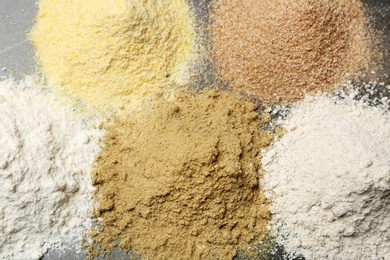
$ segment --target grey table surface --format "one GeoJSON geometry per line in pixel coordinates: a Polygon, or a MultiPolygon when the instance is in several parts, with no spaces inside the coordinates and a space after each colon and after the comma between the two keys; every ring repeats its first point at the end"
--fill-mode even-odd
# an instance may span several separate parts
{"type": "Polygon", "coordinates": [[[32,26],[34,18],[37,12],[37,9],[34,0],[0,0],[0,77],[7,77],[12,76],[17,79],[21,79],[25,75],[33,73],[35,69],[34,55],[33,52],[32,47],[26,36],[27,33],[32,26]]]}
{"type": "MultiPolygon", "coordinates": [[[[36,0],[0,0],[0,79],[12,77],[17,80],[21,79],[26,75],[32,75],[36,70],[36,65],[34,57],[33,49],[27,37],[28,32],[32,27],[34,23],[34,18],[37,12],[36,0]]],[[[373,23],[374,27],[384,32],[383,36],[383,45],[385,64],[385,68],[381,76],[388,84],[389,78],[390,24],[390,0],[364,0],[364,1],[372,16],[376,17],[373,23]]],[[[42,259],[47,260],[69,260],[86,259],[84,252],[79,253],[71,249],[66,250],[52,250],[45,254],[42,259]]],[[[207,21],[208,17],[204,7],[211,0],[192,0],[195,10],[199,15],[200,19],[207,21]]],[[[131,254],[124,254],[118,251],[114,251],[110,256],[110,259],[136,259],[137,257],[131,254]]],[[[280,248],[279,253],[272,255],[268,255],[265,259],[286,259],[285,255],[280,248]]],[[[239,257],[238,258],[243,259],[246,257],[239,257]]]]}

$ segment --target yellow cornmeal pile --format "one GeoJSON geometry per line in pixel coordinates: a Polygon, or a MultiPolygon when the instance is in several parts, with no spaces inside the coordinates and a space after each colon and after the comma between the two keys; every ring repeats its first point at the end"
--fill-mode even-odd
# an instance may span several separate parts
{"type": "Polygon", "coordinates": [[[36,55],[44,75],[47,79],[50,86],[58,86],[85,104],[89,104],[100,110],[107,110],[111,108],[126,107],[129,103],[137,101],[147,94],[153,93],[156,89],[171,83],[185,83],[187,75],[185,75],[194,52],[194,34],[189,7],[184,0],[113,0],[109,1],[93,0],[40,0],[38,4],[39,12],[36,18],[36,24],[31,33],[31,37],[36,50],[36,55]]]}
{"type": "Polygon", "coordinates": [[[272,135],[260,129],[260,117],[255,105],[238,100],[232,94],[208,91],[196,97],[188,93],[179,94],[176,99],[168,101],[163,97],[155,98],[138,117],[118,118],[116,122],[106,126],[107,135],[103,151],[92,174],[92,180],[96,190],[95,199],[98,203],[95,213],[95,218],[102,218],[101,227],[93,232],[93,240],[103,251],[108,252],[118,245],[125,252],[132,249],[138,254],[150,259],[206,259],[210,258],[231,259],[239,248],[247,249],[250,243],[261,241],[267,233],[266,227],[270,217],[267,200],[259,186],[259,175],[261,150],[272,142],[272,135]]]}

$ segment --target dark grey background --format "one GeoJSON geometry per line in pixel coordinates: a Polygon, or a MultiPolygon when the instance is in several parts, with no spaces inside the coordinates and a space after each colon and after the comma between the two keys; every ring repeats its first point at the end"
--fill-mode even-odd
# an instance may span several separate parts
{"type": "MultiPolygon", "coordinates": [[[[34,56],[31,45],[27,39],[26,35],[33,25],[33,21],[37,11],[35,4],[35,0],[0,0],[0,78],[8,77],[12,77],[18,80],[25,76],[35,72],[35,67],[34,56]]],[[[390,0],[362,0],[365,4],[367,13],[371,18],[371,25],[380,32],[383,39],[381,49],[383,53],[384,57],[383,61],[385,66],[379,73],[380,80],[389,84],[390,34],[390,0]]],[[[73,250],[60,251],[54,250],[47,253],[43,258],[45,260],[70,260],[85,259],[84,253],[77,253],[73,250]]],[[[207,8],[210,0],[192,0],[193,7],[198,19],[198,23],[208,24],[208,17],[207,8]]],[[[200,79],[200,84],[205,84],[209,81],[215,81],[215,75],[213,71],[212,61],[208,61],[206,65],[208,69],[200,79]]],[[[273,248],[274,254],[259,255],[257,259],[288,259],[281,249],[276,246],[273,248]]],[[[134,254],[123,254],[118,251],[114,251],[109,259],[138,259],[134,254]]],[[[250,259],[241,252],[237,259],[250,259]]]]}

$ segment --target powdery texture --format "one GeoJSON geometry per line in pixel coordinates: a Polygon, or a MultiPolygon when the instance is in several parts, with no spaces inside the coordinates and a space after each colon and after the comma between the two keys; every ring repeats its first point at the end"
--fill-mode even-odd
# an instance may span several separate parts
{"type": "Polygon", "coordinates": [[[188,78],[186,74],[194,49],[194,32],[189,8],[184,0],[118,0],[112,1],[90,0],[40,0],[38,4],[39,10],[31,35],[36,51],[36,55],[50,86],[58,86],[84,103],[102,111],[125,106],[137,102],[144,96],[172,82],[184,84],[188,78]]]}
{"type": "Polygon", "coordinates": [[[230,81],[234,87],[250,96],[257,97],[268,102],[289,102],[302,99],[307,92],[332,90],[336,84],[342,83],[358,74],[360,70],[368,64],[370,59],[370,45],[365,34],[365,22],[361,2],[357,0],[306,0],[302,1],[288,0],[248,0],[244,1],[232,0],[221,0],[215,3],[212,18],[212,27],[213,55],[217,63],[220,77],[224,80],[230,81]]]}
{"type": "Polygon", "coordinates": [[[96,210],[96,217],[102,217],[102,231],[97,230],[95,240],[102,250],[109,251],[117,244],[115,240],[119,239],[119,247],[126,252],[131,249],[144,257],[154,259],[219,259],[230,259],[235,255],[238,248],[246,249],[250,243],[260,241],[265,235],[269,218],[268,203],[258,185],[261,149],[269,144],[272,139],[271,135],[260,130],[260,121],[255,105],[237,100],[230,94],[219,94],[210,90],[198,96],[193,96],[189,93],[181,94],[171,101],[160,98],[150,103],[138,118],[123,118],[108,126],[105,146],[93,174],[93,183],[97,190],[95,199],[99,203],[96,210]]]}
{"type": "Polygon", "coordinates": [[[68,114],[69,110],[55,105],[56,101],[49,95],[37,90],[32,90],[29,81],[23,82],[18,85],[13,81],[9,80],[0,82],[0,229],[0,259],[38,259],[51,247],[59,246],[64,238],[75,244],[90,225],[87,219],[91,198],[90,192],[93,188],[88,173],[95,156],[100,150],[97,139],[101,134],[93,129],[80,118],[76,118],[68,114]]]}
{"type": "Polygon", "coordinates": [[[305,102],[294,107],[284,126],[289,131],[261,158],[266,172],[264,178],[264,187],[267,191],[267,195],[272,201],[271,209],[274,221],[273,231],[278,235],[278,240],[293,254],[301,254],[308,259],[390,259],[390,127],[389,102],[385,97],[381,100],[387,102],[386,108],[369,107],[362,101],[352,101],[355,96],[352,92],[351,96],[342,95],[345,100],[323,96],[315,98],[307,98],[305,102]]]}

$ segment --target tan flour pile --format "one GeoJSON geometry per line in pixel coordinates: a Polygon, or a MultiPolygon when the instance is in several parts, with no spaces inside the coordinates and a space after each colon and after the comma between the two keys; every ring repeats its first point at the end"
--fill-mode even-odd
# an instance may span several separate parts
{"type": "Polygon", "coordinates": [[[249,0],[245,1],[231,0],[221,0],[216,2],[212,18],[212,29],[213,55],[216,61],[220,76],[224,80],[230,81],[237,89],[247,94],[271,102],[280,101],[289,102],[302,99],[307,92],[332,90],[336,84],[343,83],[359,73],[368,63],[370,58],[370,45],[366,35],[365,22],[361,2],[357,0],[305,0],[301,1],[289,0],[249,0]]]}
{"type": "Polygon", "coordinates": [[[211,258],[230,259],[235,255],[238,248],[246,248],[251,243],[261,241],[267,233],[266,226],[270,218],[268,203],[259,187],[260,151],[269,144],[273,137],[260,129],[260,118],[255,105],[238,100],[231,94],[208,91],[198,96],[194,96],[188,93],[180,94],[172,101],[167,101],[163,98],[158,98],[142,112],[139,118],[129,117],[119,119],[113,124],[106,126],[107,136],[105,146],[92,175],[93,183],[97,190],[95,198],[99,204],[95,212],[96,218],[102,218],[101,230],[95,230],[93,239],[103,251],[109,251],[117,245],[124,251],[134,250],[138,254],[155,259],[202,259],[211,258]]]}

